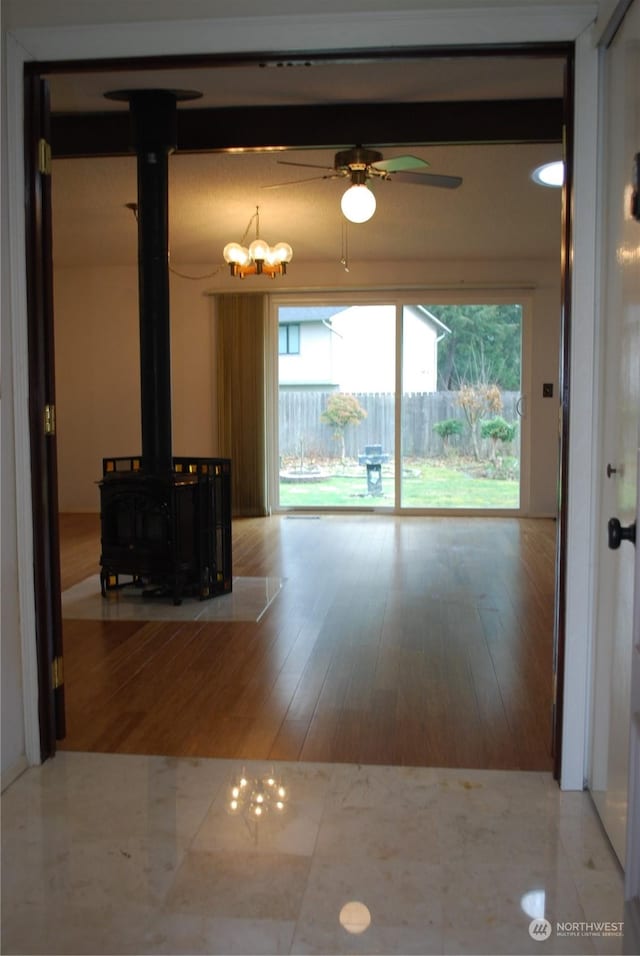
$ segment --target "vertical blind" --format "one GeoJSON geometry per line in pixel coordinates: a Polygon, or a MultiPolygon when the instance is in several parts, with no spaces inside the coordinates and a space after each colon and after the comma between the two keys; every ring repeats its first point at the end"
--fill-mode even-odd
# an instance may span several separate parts
{"type": "Polygon", "coordinates": [[[218,432],[220,455],[232,459],[232,503],[234,516],[262,516],[267,514],[266,487],[265,372],[265,336],[267,301],[265,296],[257,294],[219,294],[214,297],[216,332],[216,381],[218,432]]]}

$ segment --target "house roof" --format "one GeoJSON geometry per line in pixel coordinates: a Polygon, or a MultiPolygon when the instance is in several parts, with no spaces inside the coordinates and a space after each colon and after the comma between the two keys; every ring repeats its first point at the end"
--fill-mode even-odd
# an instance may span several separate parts
{"type": "Polygon", "coordinates": [[[430,311],[423,305],[418,304],[416,305],[409,305],[405,307],[413,313],[418,318],[427,324],[430,324],[435,327],[438,333],[451,334],[451,330],[430,311]]]}
{"type": "MultiPolygon", "coordinates": [[[[337,306],[287,306],[279,308],[279,324],[295,323],[330,322],[332,317],[344,311],[348,307],[344,305],[337,306]]],[[[405,306],[416,318],[433,327],[439,335],[446,334],[451,334],[451,330],[429,310],[423,305],[417,304],[405,306]]]]}

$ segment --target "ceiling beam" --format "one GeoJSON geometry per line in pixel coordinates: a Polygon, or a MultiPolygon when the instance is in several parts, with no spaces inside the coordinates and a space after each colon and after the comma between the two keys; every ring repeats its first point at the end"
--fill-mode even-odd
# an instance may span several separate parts
{"type": "MultiPolygon", "coordinates": [[[[343,148],[358,144],[382,146],[403,146],[424,144],[525,143],[559,142],[562,138],[563,101],[548,99],[447,102],[367,103],[269,107],[189,108],[178,110],[178,151],[185,153],[221,151],[232,149],[297,148],[343,148]]],[[[51,120],[52,153],[54,158],[72,158],[128,155],[131,141],[128,112],[53,114],[51,120]]]]}

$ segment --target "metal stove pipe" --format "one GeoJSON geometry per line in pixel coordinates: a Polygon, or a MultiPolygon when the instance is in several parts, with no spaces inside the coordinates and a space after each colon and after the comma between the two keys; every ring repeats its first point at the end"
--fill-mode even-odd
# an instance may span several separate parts
{"type": "Polygon", "coordinates": [[[162,91],[140,91],[130,94],[130,105],[134,143],[137,154],[138,214],[138,264],[139,286],[142,452],[142,467],[146,473],[163,474],[170,472],[172,463],[171,390],[171,347],[168,257],[168,155],[176,148],[176,99],[173,93],[162,91]]]}
{"type": "Polygon", "coordinates": [[[129,101],[132,143],[137,155],[137,189],[140,361],[141,393],[142,469],[147,474],[168,474],[172,468],[171,365],[168,241],[168,156],[177,146],[177,100],[197,98],[201,94],[181,91],[151,89],[117,91],[105,94],[108,98],[129,101]]]}

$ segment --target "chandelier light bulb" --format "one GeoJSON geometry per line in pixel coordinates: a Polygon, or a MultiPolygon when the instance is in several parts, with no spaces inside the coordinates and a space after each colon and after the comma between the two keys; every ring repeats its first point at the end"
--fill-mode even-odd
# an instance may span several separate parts
{"type": "Polygon", "coordinates": [[[249,247],[249,256],[255,261],[259,260],[263,261],[267,260],[270,251],[268,243],[258,237],[257,239],[253,240],[249,247]]]}
{"type": "Polygon", "coordinates": [[[364,184],[354,184],[346,190],[341,199],[341,208],[344,215],[351,223],[363,223],[372,218],[376,208],[376,200],[372,191],[364,184]]]}
{"type": "Polygon", "coordinates": [[[275,262],[282,262],[287,263],[291,261],[293,254],[292,247],[286,242],[277,242],[271,251],[275,262]]]}
{"type": "Polygon", "coordinates": [[[223,257],[227,263],[236,263],[244,266],[249,260],[249,251],[238,243],[236,242],[230,242],[223,248],[223,257]]]}

